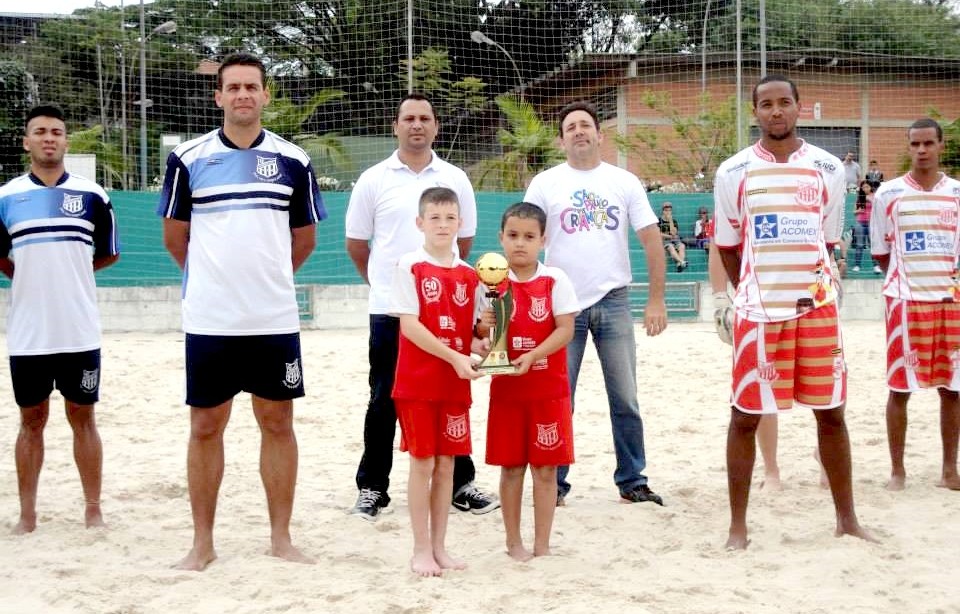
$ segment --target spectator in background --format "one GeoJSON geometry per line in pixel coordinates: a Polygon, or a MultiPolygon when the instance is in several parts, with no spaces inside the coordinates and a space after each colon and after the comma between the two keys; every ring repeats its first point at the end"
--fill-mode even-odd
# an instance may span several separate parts
{"type": "MultiPolygon", "coordinates": [[[[859,186],[855,208],[854,245],[855,249],[853,271],[858,273],[861,269],[862,252],[869,247],[869,228],[874,196],[874,188],[868,180],[862,180],[859,186]]],[[[878,264],[873,266],[874,273],[883,273],[878,264]]]]}
{"type": "Polygon", "coordinates": [[[879,168],[877,160],[871,160],[869,168],[865,176],[865,180],[870,183],[870,184],[875,192],[884,179],[883,173],[879,168]]]}
{"type": "Polygon", "coordinates": [[[687,263],[685,257],[685,246],[679,232],[679,226],[672,216],[673,211],[672,204],[668,201],[663,204],[659,221],[659,227],[666,251],[676,263],[676,268],[677,272],[681,272],[687,268],[687,263]]]}
{"type": "Polygon", "coordinates": [[[694,223],[694,237],[696,241],[696,247],[699,249],[708,249],[712,239],[714,228],[714,221],[710,219],[708,211],[706,207],[700,207],[698,210],[698,217],[694,223]]]}
{"type": "Polygon", "coordinates": [[[862,170],[860,166],[855,160],[855,151],[848,151],[842,163],[844,168],[846,188],[849,193],[855,191],[860,181],[862,170]]]}

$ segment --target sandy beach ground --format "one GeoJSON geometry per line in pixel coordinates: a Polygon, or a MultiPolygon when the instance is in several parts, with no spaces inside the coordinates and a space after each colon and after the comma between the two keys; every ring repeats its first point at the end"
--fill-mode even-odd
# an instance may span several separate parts
{"type": "MultiPolygon", "coordinates": [[[[312,566],[285,563],[265,555],[268,542],[267,510],[258,472],[259,435],[245,394],[237,398],[226,438],[227,462],[215,532],[219,557],[203,574],[170,569],[189,549],[192,532],[185,471],[188,411],[184,406],[181,334],[111,334],[104,336],[102,396],[97,415],[105,450],[103,504],[108,530],[83,529],[81,489],[72,459],[71,440],[59,396],[54,395],[39,495],[39,527],[31,536],[11,536],[18,510],[13,451],[19,421],[5,360],[0,374],[0,491],[0,612],[131,614],[169,612],[481,612],[960,612],[960,494],[936,488],[941,458],[938,400],[933,390],[913,396],[907,454],[908,488],[896,494],[883,489],[889,470],[884,421],[884,334],[880,322],[845,323],[850,395],[847,412],[853,450],[855,498],[861,522],[883,541],[877,544],[833,536],[834,512],[829,493],[818,487],[818,468],[812,458],[816,425],[806,409],[781,415],[780,464],[785,490],[774,494],[756,490],[762,475],[759,454],[749,514],[752,542],[747,552],[729,553],[723,549],[729,519],[724,455],[727,424],[730,348],[720,343],[709,324],[675,324],[655,340],[638,335],[639,391],[645,424],[649,481],[668,506],[620,504],[612,479],[614,457],[602,381],[593,349],[588,351],[576,404],[576,457],[568,506],[557,511],[552,555],[522,565],[505,556],[499,512],[481,516],[452,512],[447,546],[471,566],[441,578],[419,579],[407,571],[411,547],[406,504],[407,457],[396,452],[390,513],[373,525],[345,513],[355,500],[354,472],[361,453],[362,425],[367,398],[366,330],[314,331],[303,334],[306,396],[295,408],[301,467],[292,529],[295,543],[319,562],[312,566]]],[[[483,465],[488,384],[483,380],[474,387],[473,442],[480,486],[494,490],[499,470],[483,465]]],[[[524,517],[525,535],[533,539],[528,477],[524,517]]]]}

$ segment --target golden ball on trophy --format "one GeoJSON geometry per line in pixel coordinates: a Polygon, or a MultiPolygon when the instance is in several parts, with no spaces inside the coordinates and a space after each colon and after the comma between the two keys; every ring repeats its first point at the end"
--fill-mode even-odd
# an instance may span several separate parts
{"type": "Polygon", "coordinates": [[[481,281],[491,290],[495,288],[507,278],[509,269],[509,264],[505,257],[499,253],[495,252],[488,252],[480,256],[475,265],[475,269],[481,281]]]}

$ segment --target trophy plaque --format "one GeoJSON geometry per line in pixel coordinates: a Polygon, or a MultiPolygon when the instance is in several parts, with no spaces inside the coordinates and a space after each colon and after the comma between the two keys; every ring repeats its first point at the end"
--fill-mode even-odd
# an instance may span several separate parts
{"type": "Polygon", "coordinates": [[[507,278],[509,268],[507,260],[500,254],[493,252],[488,252],[480,257],[476,262],[475,269],[482,283],[487,286],[486,296],[490,301],[495,318],[495,325],[490,330],[490,351],[477,368],[480,372],[491,375],[516,373],[516,367],[510,363],[507,350],[507,329],[513,307],[513,297],[509,289],[501,296],[498,287],[507,278]]]}

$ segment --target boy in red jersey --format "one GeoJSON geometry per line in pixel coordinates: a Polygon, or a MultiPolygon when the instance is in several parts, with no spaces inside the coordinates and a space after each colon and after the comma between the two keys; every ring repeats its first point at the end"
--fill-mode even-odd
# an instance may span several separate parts
{"type": "MultiPolygon", "coordinates": [[[[491,384],[486,459],[487,464],[501,465],[500,493],[508,556],[521,561],[550,554],[549,540],[557,501],[556,467],[572,464],[574,459],[571,398],[567,370],[566,346],[573,337],[575,320],[579,307],[572,283],[562,270],[538,262],[539,252],[544,248],[546,220],[545,212],[536,205],[521,202],[510,206],[502,216],[499,238],[510,267],[508,282],[514,306],[508,327],[508,356],[517,369],[516,375],[494,376],[491,384]],[[533,477],[534,513],[534,547],[532,553],[524,546],[520,531],[522,492],[527,463],[533,477]]],[[[485,310],[480,331],[494,324],[492,311],[485,310]]]]}
{"type": "Polygon", "coordinates": [[[393,396],[402,433],[401,448],[410,452],[410,468],[408,486],[409,510],[414,539],[414,551],[411,561],[411,570],[420,576],[439,576],[446,569],[464,569],[467,565],[447,554],[444,543],[452,491],[454,457],[471,453],[469,417],[470,381],[480,376],[470,356],[478,299],[483,297],[475,270],[456,256],[453,246],[461,223],[457,195],[449,188],[435,187],[424,190],[420,199],[417,226],[424,234],[424,247],[401,257],[394,274],[390,312],[399,318],[401,335],[393,396]]]}

